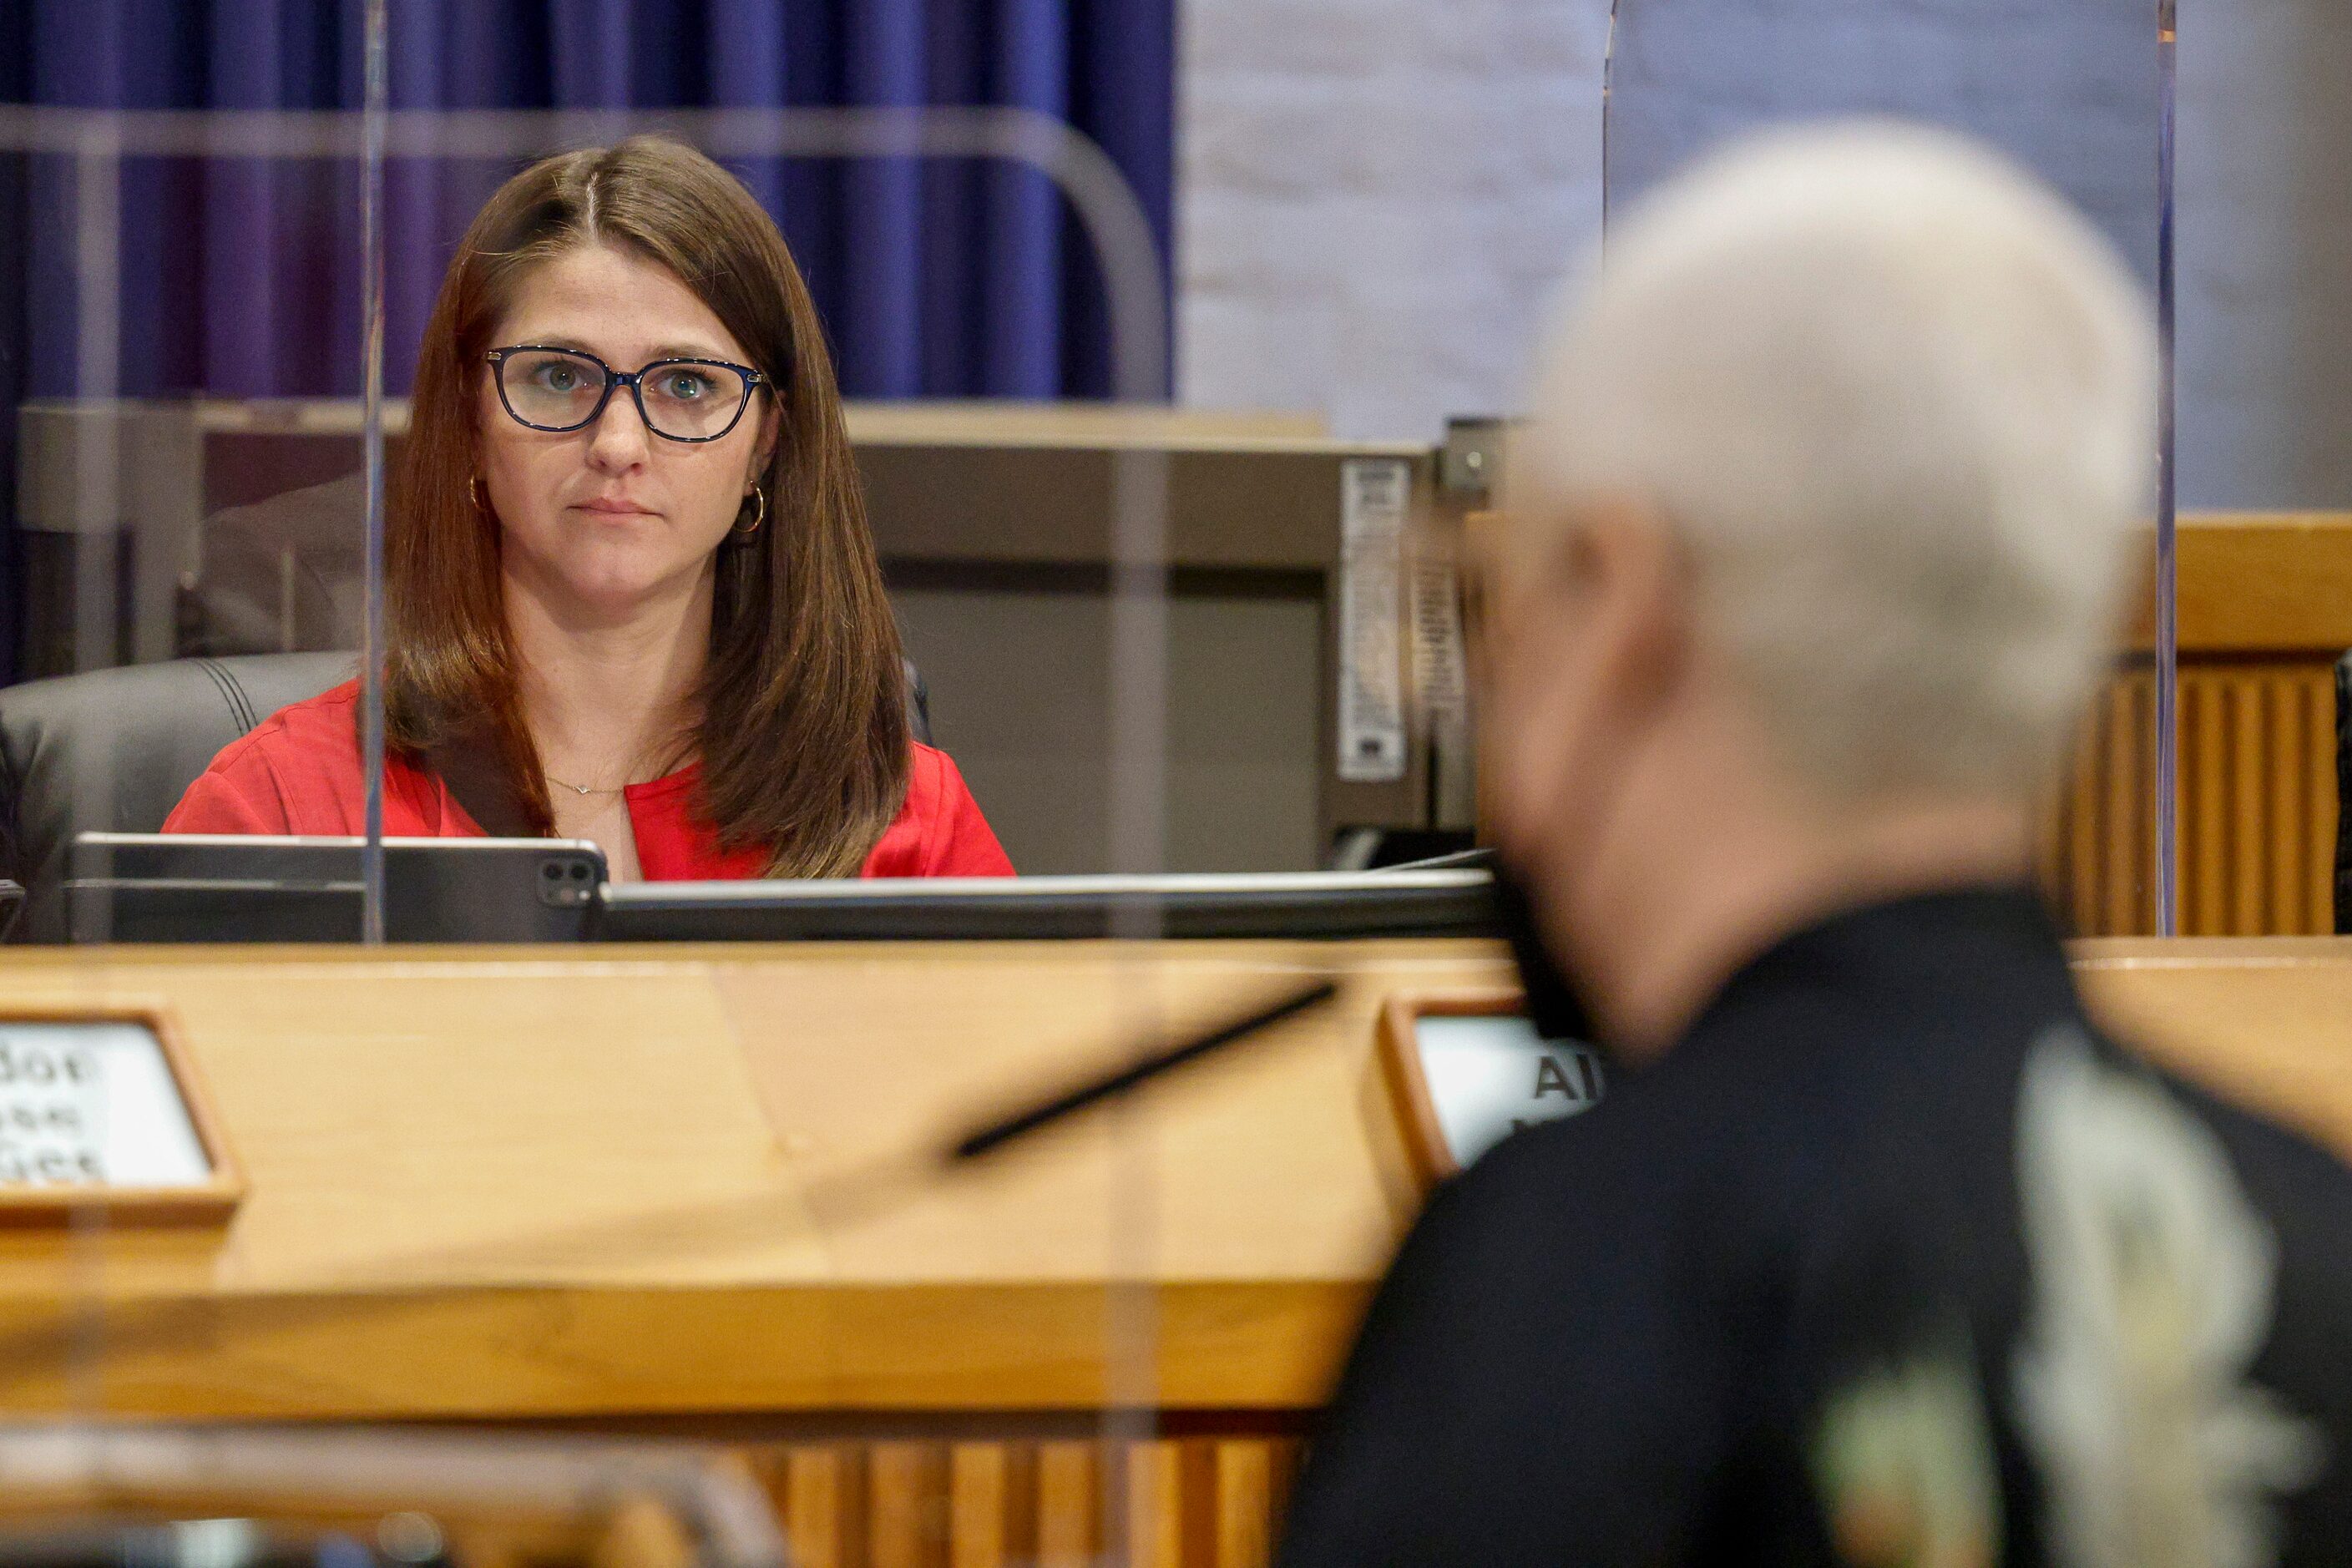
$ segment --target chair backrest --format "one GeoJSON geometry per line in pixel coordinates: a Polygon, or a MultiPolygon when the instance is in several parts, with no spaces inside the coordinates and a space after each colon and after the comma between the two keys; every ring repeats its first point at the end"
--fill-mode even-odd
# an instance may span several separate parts
{"type": "MultiPolygon", "coordinates": [[[[84,831],[156,832],[188,787],[223,748],[280,708],[309,699],[352,677],[357,655],[342,651],[188,658],[45,679],[0,690],[0,872],[24,883],[27,901],[15,931],[17,941],[59,942],[67,936],[62,890],[75,837],[84,831]]],[[[910,662],[906,667],[910,725],[917,740],[929,742],[928,693],[910,662]]]]}
{"type": "Polygon", "coordinates": [[[75,836],[83,831],[154,832],[219,751],[281,707],[310,698],[352,677],[356,658],[346,652],[183,659],[39,680],[0,690],[0,826],[9,870],[28,890],[17,937],[33,942],[65,940],[62,887],[75,836]]]}

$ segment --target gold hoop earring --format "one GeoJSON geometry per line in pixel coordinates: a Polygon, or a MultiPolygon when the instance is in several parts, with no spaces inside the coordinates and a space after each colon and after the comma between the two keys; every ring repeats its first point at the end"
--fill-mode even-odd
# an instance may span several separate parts
{"type": "Polygon", "coordinates": [[[748,525],[739,524],[730,531],[738,541],[747,541],[756,535],[765,520],[766,507],[764,492],[754,485],[746,493],[756,500],[759,506],[754,518],[748,525]]]}
{"type": "Polygon", "coordinates": [[[469,476],[468,486],[470,498],[475,508],[478,511],[488,514],[488,510],[483,501],[479,488],[478,476],[469,476]]]}

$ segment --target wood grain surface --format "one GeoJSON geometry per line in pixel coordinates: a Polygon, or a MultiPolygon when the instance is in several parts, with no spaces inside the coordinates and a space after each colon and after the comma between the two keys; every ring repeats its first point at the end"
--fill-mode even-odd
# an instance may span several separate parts
{"type": "Polygon", "coordinates": [[[293,952],[160,955],[15,952],[0,961],[0,990],[22,1005],[158,1005],[177,1018],[247,1173],[249,1194],[226,1230],[194,1237],[127,1228],[68,1237],[0,1237],[0,1408],[247,1415],[547,1415],[670,1411],[1086,1408],[1120,1400],[1172,1406],[1301,1409],[1316,1403],[1372,1273],[1413,1205],[1370,1046],[1379,1000],[1398,986],[1495,986],[1508,969],[1481,944],[1070,944],[674,950],[658,956],[293,952]],[[1311,973],[1339,980],[1339,1000],[1171,1083],[1141,1108],[1111,1111],[964,1173],[941,1169],[935,1152],[972,1120],[1172,1034],[1248,1010],[1311,973]],[[1134,1299],[1148,1301],[1149,1334],[1130,1354],[1119,1350],[1134,1299]]]}
{"type": "MultiPolygon", "coordinates": [[[[639,955],[16,952],[0,961],[0,991],[19,1006],[158,1006],[176,1016],[247,1173],[249,1195],[224,1231],[92,1228],[68,1236],[0,1236],[0,1410],[104,1409],[152,1415],[562,1416],[689,1412],[1063,1411],[1125,1403],[1168,1409],[1302,1411],[1317,1404],[1364,1294],[1418,1200],[1374,1045],[1376,1010],[1393,992],[1489,989],[1510,983],[1500,951],[1471,942],[829,945],[659,950],[639,955]],[[966,1173],[940,1169],[933,1153],[971,1121],[1165,1037],[1247,1010],[1309,973],[1337,978],[1340,999],[1120,1108],[966,1173]]],[[[2086,945],[2092,990],[2171,1054],[2352,1143],[2352,943],[2086,945]]]]}
{"type": "MultiPolygon", "coordinates": [[[[250,1192],[225,1230],[91,1228],[64,1236],[0,1235],[0,1412],[149,1417],[444,1418],[689,1432],[738,1444],[805,1563],[854,1568],[1120,1563],[1256,1568],[1268,1561],[1306,1428],[1417,1191],[1374,1045],[1376,1012],[1391,994],[1507,986],[1501,951],[1466,942],[694,947],[583,957],[576,952],[17,952],[0,956],[0,995],[22,1006],[159,1006],[176,1016],[246,1168],[250,1192]],[[1162,1035],[1244,1011],[1310,973],[1339,979],[1340,1000],[1135,1104],[966,1177],[942,1177],[930,1155],[950,1135],[1026,1089],[1099,1067],[1162,1035]]],[[[2086,942],[2077,963],[2094,1006],[2162,1061],[2352,1152],[2352,941],[2086,942]]]]}

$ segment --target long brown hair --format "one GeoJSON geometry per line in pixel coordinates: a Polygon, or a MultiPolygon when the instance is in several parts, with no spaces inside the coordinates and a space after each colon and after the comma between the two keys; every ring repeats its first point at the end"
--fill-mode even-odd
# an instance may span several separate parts
{"type": "Polygon", "coordinates": [[[699,686],[700,805],[726,847],[764,847],[772,877],[853,876],[903,803],[911,760],[900,643],[878,569],[818,315],[776,226],[739,181],[697,151],[663,138],[638,138],[547,159],[511,178],[478,214],[451,263],[425,335],[387,550],[387,723],[391,742],[414,754],[487,744],[502,763],[524,816],[544,834],[553,820],[537,752],[520,712],[517,660],[502,604],[499,525],[472,497],[479,460],[477,413],[488,341],[530,268],[575,246],[606,243],[667,268],[709,307],[764,374],[779,417],[777,440],[761,479],[767,521],[746,539],[740,526],[719,552],[709,658],[699,686]]]}

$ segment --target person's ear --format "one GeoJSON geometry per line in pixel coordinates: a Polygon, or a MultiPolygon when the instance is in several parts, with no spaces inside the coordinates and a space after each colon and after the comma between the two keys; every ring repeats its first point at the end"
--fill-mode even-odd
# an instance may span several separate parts
{"type": "Polygon", "coordinates": [[[1592,507],[1572,536],[1570,569],[1596,665],[1596,686],[1614,693],[1629,712],[1645,711],[1664,700],[1686,672],[1694,625],[1693,585],[1685,557],[1665,520],[1650,507],[1619,500],[1592,507]]]}
{"type": "Polygon", "coordinates": [[[1507,585],[1493,592],[1489,607],[1497,632],[1572,639],[1585,684],[1596,696],[1652,701],[1681,674],[1688,657],[1693,619],[1692,585],[1682,551],[1665,521],[1653,509],[1637,502],[1611,500],[1586,503],[1551,527],[1536,531],[1543,541],[1510,566],[1507,585]]]}
{"type": "Polygon", "coordinates": [[[1610,792],[1605,782],[1683,679],[1689,658],[1692,618],[1688,576],[1671,531],[1654,510],[1632,502],[1590,502],[1528,534],[1489,647],[1495,713],[1506,731],[1493,736],[1491,825],[1506,850],[1565,828],[1567,816],[1588,822],[1610,792]]]}
{"type": "Polygon", "coordinates": [[[781,434],[781,417],[778,401],[772,395],[759,397],[760,410],[758,431],[751,469],[747,477],[747,482],[756,482],[769,468],[781,434]]]}

